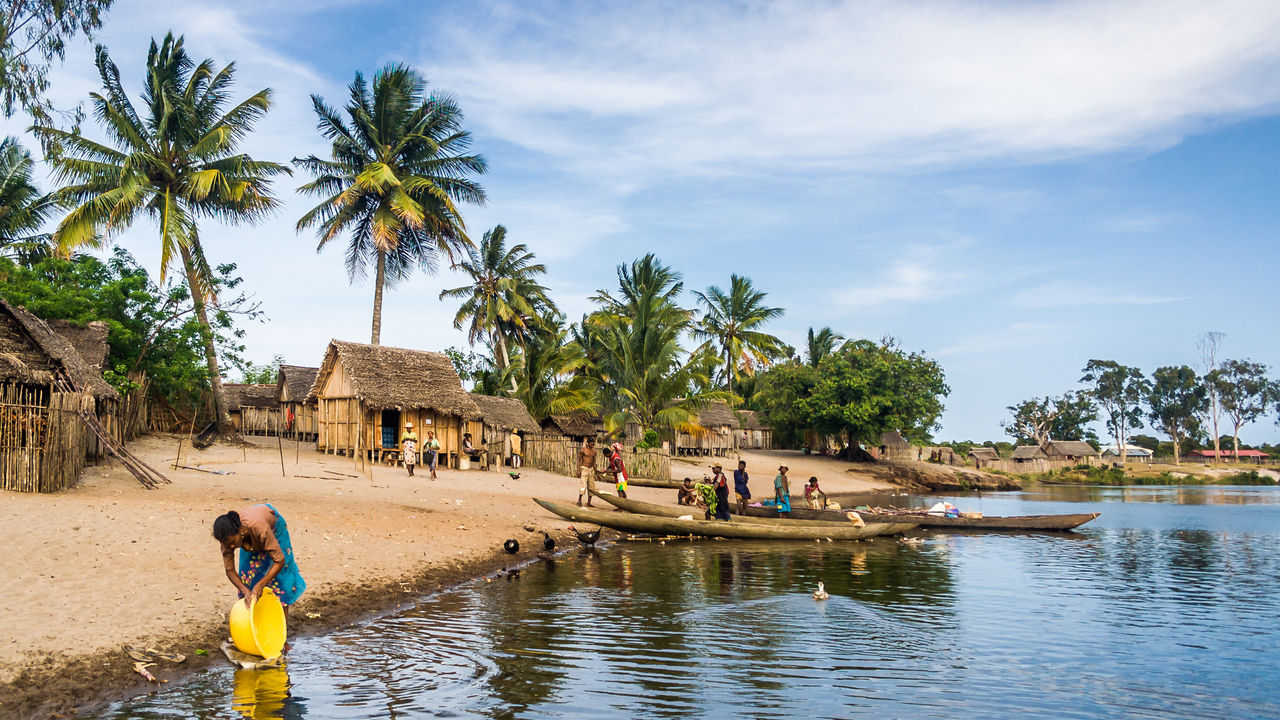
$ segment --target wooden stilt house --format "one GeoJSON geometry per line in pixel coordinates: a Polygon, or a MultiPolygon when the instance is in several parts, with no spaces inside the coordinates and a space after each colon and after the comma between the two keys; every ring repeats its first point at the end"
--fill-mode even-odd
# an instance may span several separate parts
{"type": "Polygon", "coordinates": [[[726,456],[739,448],[740,419],[724,401],[713,401],[699,412],[693,422],[677,430],[676,435],[676,454],[697,455],[726,456]]]}
{"type": "Polygon", "coordinates": [[[773,429],[762,422],[758,412],[749,410],[739,410],[738,414],[741,422],[740,440],[739,444],[742,449],[772,449],[773,435],[773,429]]]}
{"type": "Polygon", "coordinates": [[[29,492],[55,492],[69,487],[78,481],[91,448],[89,440],[93,435],[84,416],[110,415],[120,396],[80,355],[68,340],[53,330],[50,325],[25,310],[0,299],[0,488],[29,492]]]}
{"type": "Polygon", "coordinates": [[[278,427],[283,428],[279,405],[276,399],[277,386],[269,384],[253,384],[223,383],[227,403],[227,407],[232,423],[242,435],[275,435],[278,427]]]}
{"type": "Polygon", "coordinates": [[[503,464],[511,455],[511,437],[512,433],[527,434],[541,433],[541,428],[520,400],[513,398],[504,398],[473,394],[471,397],[478,407],[481,415],[484,431],[484,438],[476,441],[478,445],[483,442],[494,461],[503,464]]]}
{"type": "Polygon", "coordinates": [[[352,456],[362,454],[375,460],[397,457],[405,423],[412,422],[419,440],[424,440],[429,431],[434,431],[441,445],[440,464],[456,467],[464,432],[471,432],[476,444],[483,435],[480,412],[470,394],[465,391],[449,358],[442,353],[363,344],[334,340],[329,344],[308,398],[317,401],[318,440],[317,449],[322,452],[352,456]]]}
{"type": "Polygon", "coordinates": [[[282,426],[287,437],[304,441],[314,441],[318,432],[316,403],[313,399],[308,403],[308,396],[318,372],[318,368],[282,364],[279,368],[277,387],[277,400],[282,417],[282,426]]]}

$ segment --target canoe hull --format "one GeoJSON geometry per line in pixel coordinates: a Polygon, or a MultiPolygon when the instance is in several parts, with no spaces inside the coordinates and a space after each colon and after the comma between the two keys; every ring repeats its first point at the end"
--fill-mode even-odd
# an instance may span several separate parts
{"type": "MultiPolygon", "coordinates": [[[[692,515],[696,518],[702,513],[701,509],[691,506],[671,506],[618,497],[614,495],[597,491],[592,494],[617,508],[633,513],[673,518],[677,518],[684,515],[692,515]]],[[[794,526],[826,527],[837,526],[851,526],[851,521],[845,516],[840,521],[826,520],[811,520],[746,516],[735,515],[732,522],[744,523],[777,527],[794,526]]],[[[920,524],[913,519],[905,520],[893,518],[883,521],[893,526],[888,532],[890,534],[909,531],[920,524]]]]}
{"type": "MultiPolygon", "coordinates": [[[[1100,513],[1069,514],[971,518],[957,518],[926,515],[913,515],[907,516],[858,512],[866,522],[888,522],[905,519],[926,528],[939,528],[985,530],[1039,530],[1062,531],[1071,530],[1095,519],[1100,513]]],[[[816,510],[794,507],[790,514],[780,515],[774,508],[749,506],[746,513],[751,516],[768,518],[791,517],[796,519],[837,521],[843,517],[843,510],[816,510]]]]}
{"type": "Polygon", "coordinates": [[[570,521],[599,525],[621,531],[662,535],[718,537],[752,539],[807,540],[859,540],[889,533],[896,523],[867,523],[865,527],[855,527],[846,520],[845,526],[775,526],[746,523],[696,519],[691,520],[581,507],[534,498],[535,502],[549,511],[570,521]]]}

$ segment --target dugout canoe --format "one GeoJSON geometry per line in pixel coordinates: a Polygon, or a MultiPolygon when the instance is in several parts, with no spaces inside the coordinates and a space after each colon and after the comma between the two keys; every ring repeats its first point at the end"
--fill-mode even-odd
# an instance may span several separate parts
{"type": "Polygon", "coordinates": [[[551,512],[570,521],[598,525],[625,532],[661,535],[718,537],[752,539],[805,540],[859,540],[889,533],[897,523],[868,523],[863,527],[827,525],[795,525],[775,526],[736,522],[696,519],[689,520],[581,507],[533,498],[536,503],[551,512]]]}
{"type": "MultiPolygon", "coordinates": [[[[683,480],[669,480],[646,478],[629,478],[627,482],[629,486],[669,489],[678,489],[682,487],[683,480]]],[[[612,482],[608,480],[602,480],[598,482],[612,485],[612,482]]]]}
{"type": "MultiPolygon", "coordinates": [[[[621,497],[596,491],[592,495],[618,508],[631,513],[672,518],[689,515],[699,518],[705,517],[701,509],[693,506],[663,505],[621,497]]],[[[812,520],[781,518],[774,518],[734,515],[731,522],[745,523],[778,527],[793,526],[829,527],[849,526],[852,521],[846,515],[840,520],[812,520]]],[[[893,525],[886,534],[894,534],[914,529],[919,523],[913,518],[905,520],[895,518],[887,523],[893,525]]]]}
{"type": "MultiPolygon", "coordinates": [[[[885,522],[905,518],[918,523],[919,527],[980,530],[1029,530],[1062,531],[1072,530],[1098,517],[1101,513],[1015,516],[989,516],[980,518],[948,517],[929,515],[924,513],[907,515],[870,513],[863,511],[858,513],[867,522],[885,522]]],[[[790,517],[797,519],[838,521],[843,516],[844,510],[815,510],[793,506],[793,510],[786,514],[780,514],[773,507],[747,506],[747,515],[767,518],[790,517]]]]}

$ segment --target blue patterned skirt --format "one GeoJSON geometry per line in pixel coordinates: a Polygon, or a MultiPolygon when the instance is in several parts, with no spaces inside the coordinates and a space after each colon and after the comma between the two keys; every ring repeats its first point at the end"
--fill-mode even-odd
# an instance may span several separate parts
{"type": "MultiPolygon", "coordinates": [[[[293,605],[306,589],[306,583],[297,567],[289,536],[286,522],[282,514],[271,505],[267,504],[276,516],[274,535],[285,556],[284,566],[272,582],[268,585],[276,594],[284,606],[293,605]]],[[[241,548],[239,555],[239,573],[242,580],[248,587],[253,588],[270,570],[274,562],[268,552],[254,552],[241,548]]]]}

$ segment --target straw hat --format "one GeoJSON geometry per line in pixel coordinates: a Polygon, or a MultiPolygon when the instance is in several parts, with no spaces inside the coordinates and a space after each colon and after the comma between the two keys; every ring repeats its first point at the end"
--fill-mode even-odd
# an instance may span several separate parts
{"type": "Polygon", "coordinates": [[[785,465],[780,465],[778,469],[781,471],[784,470],[789,470],[789,467],[785,465]]]}
{"type": "Polygon", "coordinates": [[[718,464],[714,464],[710,467],[714,470],[718,470],[723,469],[721,465],[717,463],[718,464]]]}
{"type": "Polygon", "coordinates": [[[404,427],[407,429],[412,429],[415,425],[411,422],[407,422],[409,423],[405,423],[404,427]]]}

